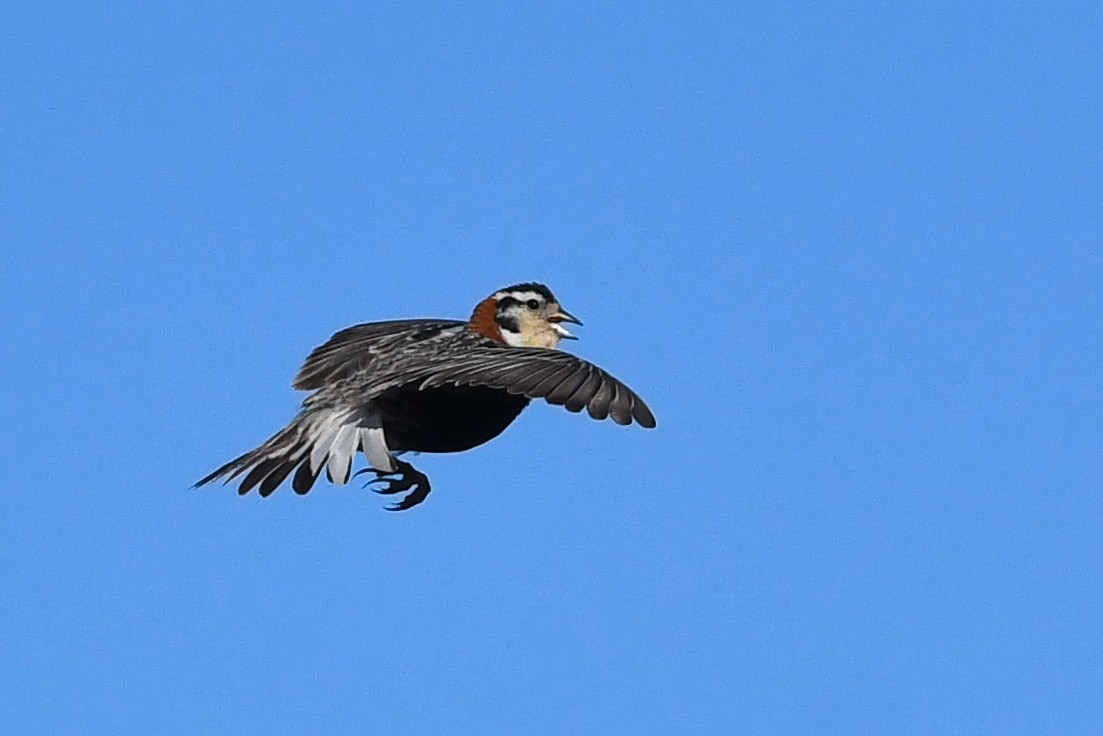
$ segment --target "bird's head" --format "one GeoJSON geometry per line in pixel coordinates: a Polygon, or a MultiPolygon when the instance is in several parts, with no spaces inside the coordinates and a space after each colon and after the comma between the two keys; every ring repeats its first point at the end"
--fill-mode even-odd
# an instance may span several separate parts
{"type": "Polygon", "coordinates": [[[469,322],[470,329],[498,342],[516,347],[533,347],[556,348],[561,339],[577,339],[563,327],[563,323],[582,324],[579,320],[562,308],[550,290],[544,285],[535,283],[524,283],[499,290],[478,304],[469,322]]]}

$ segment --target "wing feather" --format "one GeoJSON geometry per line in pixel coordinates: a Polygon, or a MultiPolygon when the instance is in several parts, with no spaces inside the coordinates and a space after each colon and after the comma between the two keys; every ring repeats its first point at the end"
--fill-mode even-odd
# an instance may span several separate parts
{"type": "Polygon", "coordinates": [[[563,405],[566,401],[585,380],[587,376],[584,372],[574,370],[566,373],[565,377],[560,381],[558,385],[548,391],[544,398],[549,403],[555,405],[563,405]]]}
{"type": "Polygon", "coordinates": [[[260,462],[246,475],[239,488],[239,494],[243,495],[249,492],[252,488],[256,486],[278,467],[285,459],[281,457],[278,456],[265,459],[260,462]]]}
{"type": "Polygon", "coordinates": [[[413,341],[436,334],[441,330],[465,324],[455,320],[430,320],[401,320],[367,323],[353,326],[337,332],[324,344],[314,349],[305,361],[293,383],[295,389],[314,390],[339,380],[364,367],[377,355],[389,352],[391,347],[406,340],[413,341]]]}
{"type": "Polygon", "coordinates": [[[587,404],[587,411],[592,418],[598,420],[604,420],[609,416],[611,403],[616,394],[615,381],[602,381],[594,394],[587,404]]]}
{"type": "Polygon", "coordinates": [[[571,370],[566,370],[562,367],[558,367],[555,371],[546,376],[543,380],[536,384],[533,389],[534,393],[544,397],[549,403],[553,403],[550,398],[562,385],[570,380],[576,374],[571,370]]]}
{"type": "Polygon", "coordinates": [[[534,370],[528,371],[518,371],[516,378],[507,381],[515,385],[519,392],[530,398],[546,396],[547,391],[542,389],[542,385],[548,377],[555,379],[557,383],[562,380],[563,366],[550,364],[546,366],[540,366],[534,370]]]}
{"type": "Polygon", "coordinates": [[[324,468],[332,482],[343,484],[348,482],[356,453],[362,448],[370,463],[378,469],[393,470],[393,458],[387,446],[380,417],[367,406],[353,409],[325,408],[303,411],[286,427],[260,446],[228,463],[198,482],[199,486],[220,478],[227,482],[245,473],[238,492],[244,494],[259,486],[261,496],[268,496],[295,470],[292,487],[299,494],[307,494],[324,468]]]}
{"type": "Polygon", "coordinates": [[[655,418],[641,398],[626,385],[599,367],[571,354],[549,349],[480,347],[471,349],[462,359],[454,356],[429,368],[415,379],[423,390],[445,385],[486,386],[533,398],[542,398],[552,404],[562,405],[569,411],[578,413],[584,408],[595,420],[610,417],[619,424],[629,424],[634,420],[648,429],[655,426],[655,418]]]}
{"type": "Polygon", "coordinates": [[[601,377],[597,371],[591,370],[597,366],[586,365],[586,378],[565,402],[564,405],[567,410],[576,413],[581,411],[586,405],[601,385],[601,377]]]}
{"type": "Polygon", "coordinates": [[[656,420],[653,414],[647,405],[636,395],[633,394],[629,396],[631,407],[631,415],[633,419],[642,426],[652,428],[656,426],[656,420]]]}
{"type": "Polygon", "coordinates": [[[303,461],[300,465],[293,478],[292,483],[292,488],[298,495],[303,495],[309,492],[315,483],[321,469],[321,467],[313,468],[310,462],[303,461]]]}
{"type": "Polygon", "coordinates": [[[264,479],[259,488],[259,492],[262,497],[266,497],[272,494],[276,489],[297,466],[301,462],[302,458],[293,458],[284,462],[274,470],[264,479]]]}
{"type": "Polygon", "coordinates": [[[625,392],[618,386],[614,386],[615,392],[610,404],[610,415],[617,424],[626,425],[631,424],[633,417],[632,411],[633,397],[625,392]]]}

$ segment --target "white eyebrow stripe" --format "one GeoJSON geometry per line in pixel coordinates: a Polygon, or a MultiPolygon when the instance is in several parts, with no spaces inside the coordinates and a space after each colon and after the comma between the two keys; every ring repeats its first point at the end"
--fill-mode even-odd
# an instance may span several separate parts
{"type": "Polygon", "coordinates": [[[509,296],[523,302],[534,299],[542,303],[545,302],[544,297],[536,292],[531,291],[519,292],[501,291],[494,294],[495,298],[501,298],[507,296],[509,296]]]}

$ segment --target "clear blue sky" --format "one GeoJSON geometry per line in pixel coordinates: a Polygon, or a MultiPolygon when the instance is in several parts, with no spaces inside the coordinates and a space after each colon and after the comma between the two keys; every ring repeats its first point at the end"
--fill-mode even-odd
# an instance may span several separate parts
{"type": "Polygon", "coordinates": [[[512,3],[7,3],[0,13],[0,447],[0,731],[6,733],[767,734],[1097,734],[1103,722],[1103,378],[1103,12],[1096,3],[767,3],[552,5],[536,9],[512,3]],[[419,459],[435,483],[429,502],[407,514],[384,513],[384,499],[354,486],[260,499],[191,483],[284,425],[302,398],[288,386],[304,355],[336,330],[357,322],[400,317],[462,317],[498,286],[543,280],[586,325],[572,349],[623,379],[650,401],[660,427],[644,432],[534,404],[504,436],[470,453],[419,459]]]}

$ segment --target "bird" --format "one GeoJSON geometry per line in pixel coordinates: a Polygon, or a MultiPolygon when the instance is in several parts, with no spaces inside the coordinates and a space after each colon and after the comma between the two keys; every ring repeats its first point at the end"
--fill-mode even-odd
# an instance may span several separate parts
{"type": "Polygon", "coordinates": [[[301,410],[289,424],[257,448],[233,459],[196,483],[195,488],[219,479],[225,484],[244,474],[238,489],[242,496],[256,487],[263,498],[273,493],[293,472],[291,488],[300,495],[310,492],[324,468],[328,481],[344,486],[354,475],[375,474],[367,484],[384,495],[406,494],[386,510],[405,511],[424,501],[432,488],[427,476],[399,457],[409,452],[446,453],[467,451],[500,435],[534,398],[579,413],[584,407],[592,418],[655,428],[657,419],[644,401],[624,383],[592,363],[558,349],[560,341],[577,339],[563,325],[583,323],[563,308],[547,286],[529,281],[500,289],[478,303],[468,320],[418,319],[363,323],[341,330],[309,354],[292,384],[295,389],[312,392],[303,400],[301,410]],[[358,450],[366,457],[367,467],[354,474],[350,471],[358,450]]]}

